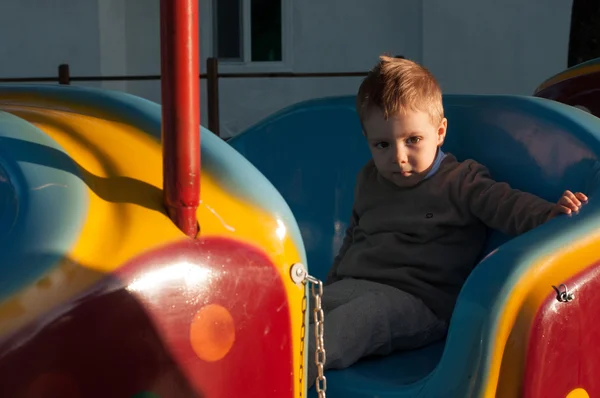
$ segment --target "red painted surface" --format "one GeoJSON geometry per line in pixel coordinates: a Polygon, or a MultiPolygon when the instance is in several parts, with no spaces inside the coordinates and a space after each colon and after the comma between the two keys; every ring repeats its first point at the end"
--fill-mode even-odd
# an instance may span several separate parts
{"type": "Polygon", "coordinates": [[[161,61],[162,79],[161,83],[162,97],[162,126],[164,189],[164,200],[169,216],[183,232],[192,237],[196,236],[198,229],[196,214],[200,196],[200,139],[199,130],[200,126],[199,81],[199,47],[198,30],[199,8],[197,0],[161,0],[161,61]]]}
{"type": "Polygon", "coordinates": [[[600,117],[600,72],[594,72],[567,79],[552,85],[536,93],[535,96],[549,99],[569,105],[576,106],[584,106],[594,115],[600,117]]]}
{"type": "Polygon", "coordinates": [[[575,296],[573,301],[564,303],[558,301],[554,292],[550,294],[538,311],[531,330],[527,353],[523,387],[523,398],[565,398],[574,388],[584,388],[592,398],[600,395],[600,319],[600,262],[568,280],[557,284],[564,283],[575,296]]]}
{"type": "MultiPolygon", "coordinates": [[[[290,316],[285,288],[277,270],[263,253],[252,247],[231,240],[211,238],[177,243],[149,253],[134,260],[84,294],[52,312],[0,343],[0,396],[31,398],[51,397],[80,398],[133,397],[142,392],[152,393],[161,398],[230,398],[234,397],[293,398],[293,370],[290,316]],[[190,332],[197,313],[218,306],[225,308],[231,317],[235,338],[222,359],[203,360],[197,356],[190,341],[190,332]]],[[[231,331],[217,328],[213,338],[217,347],[231,341],[231,331]]]]}

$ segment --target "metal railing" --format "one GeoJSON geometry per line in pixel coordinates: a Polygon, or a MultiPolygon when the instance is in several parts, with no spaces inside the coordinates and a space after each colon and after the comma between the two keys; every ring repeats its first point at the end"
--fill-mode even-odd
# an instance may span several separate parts
{"type": "MultiPolygon", "coordinates": [[[[207,91],[208,129],[220,136],[219,86],[219,79],[236,78],[320,78],[343,77],[362,77],[367,75],[367,72],[328,72],[296,73],[290,72],[256,73],[252,72],[246,73],[219,73],[219,61],[212,57],[207,59],[206,64],[206,68],[207,72],[199,75],[199,79],[206,79],[207,83],[207,91]]],[[[58,66],[58,76],[43,77],[0,78],[0,83],[57,83],[63,85],[69,85],[73,82],[96,82],[119,81],[157,81],[161,79],[161,75],[124,75],[102,76],[71,76],[71,73],[69,64],[62,64],[58,66]]]]}

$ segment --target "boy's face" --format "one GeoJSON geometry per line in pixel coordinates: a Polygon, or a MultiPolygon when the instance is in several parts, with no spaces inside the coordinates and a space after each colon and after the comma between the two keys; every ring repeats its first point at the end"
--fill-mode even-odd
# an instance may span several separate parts
{"type": "Polygon", "coordinates": [[[382,111],[378,109],[372,109],[364,121],[365,132],[375,165],[382,176],[400,187],[413,186],[423,179],[429,171],[437,153],[437,148],[441,146],[445,137],[448,122],[445,118],[437,125],[433,124],[428,114],[420,111],[410,111],[403,114],[385,119],[382,111]]]}

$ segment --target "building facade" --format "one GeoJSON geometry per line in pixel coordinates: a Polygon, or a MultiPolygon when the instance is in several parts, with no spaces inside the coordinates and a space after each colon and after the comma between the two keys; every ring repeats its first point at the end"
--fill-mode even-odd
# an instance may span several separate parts
{"type": "MultiPolygon", "coordinates": [[[[369,0],[200,0],[201,69],[206,72],[206,57],[219,57],[220,72],[366,72],[376,61],[379,54],[401,55],[424,64],[436,75],[446,93],[473,93],[530,94],[541,81],[566,68],[572,1],[556,0],[369,0]]],[[[153,75],[160,74],[159,0],[5,0],[0,13],[0,32],[3,38],[0,47],[0,78],[54,76],[60,63],[69,63],[72,76],[153,75]]],[[[361,77],[297,78],[233,78],[220,80],[220,123],[222,136],[235,135],[253,123],[287,105],[310,98],[355,93],[361,77]]],[[[125,91],[160,103],[160,81],[129,81],[76,83],[125,91]]],[[[203,79],[201,87],[202,125],[207,125],[207,106],[206,83],[203,79]]]]}

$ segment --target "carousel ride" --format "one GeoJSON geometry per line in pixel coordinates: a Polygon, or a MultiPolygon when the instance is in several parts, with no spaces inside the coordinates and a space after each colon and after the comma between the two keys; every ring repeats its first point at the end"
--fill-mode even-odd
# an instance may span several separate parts
{"type": "Polygon", "coordinates": [[[589,75],[570,72],[545,84],[534,97],[451,95],[443,99],[450,126],[444,150],[487,164],[496,179],[554,201],[567,187],[584,192],[591,199],[578,215],[558,218],[515,239],[490,231],[486,251],[461,291],[446,340],[419,350],[367,359],[347,369],[328,371],[321,391],[306,390],[307,339],[311,292],[317,292],[341,241],[350,212],[355,174],[368,158],[352,96],[318,99],[286,107],[226,143],[199,124],[198,1],[188,0],[161,1],[162,102],[163,106],[123,93],[77,87],[21,85],[0,85],[0,382],[2,397],[229,398],[235,397],[296,398],[311,396],[346,398],[403,397],[551,397],[582,398],[600,395],[597,310],[600,300],[600,203],[595,199],[599,186],[600,124],[590,91],[589,75]]]}

